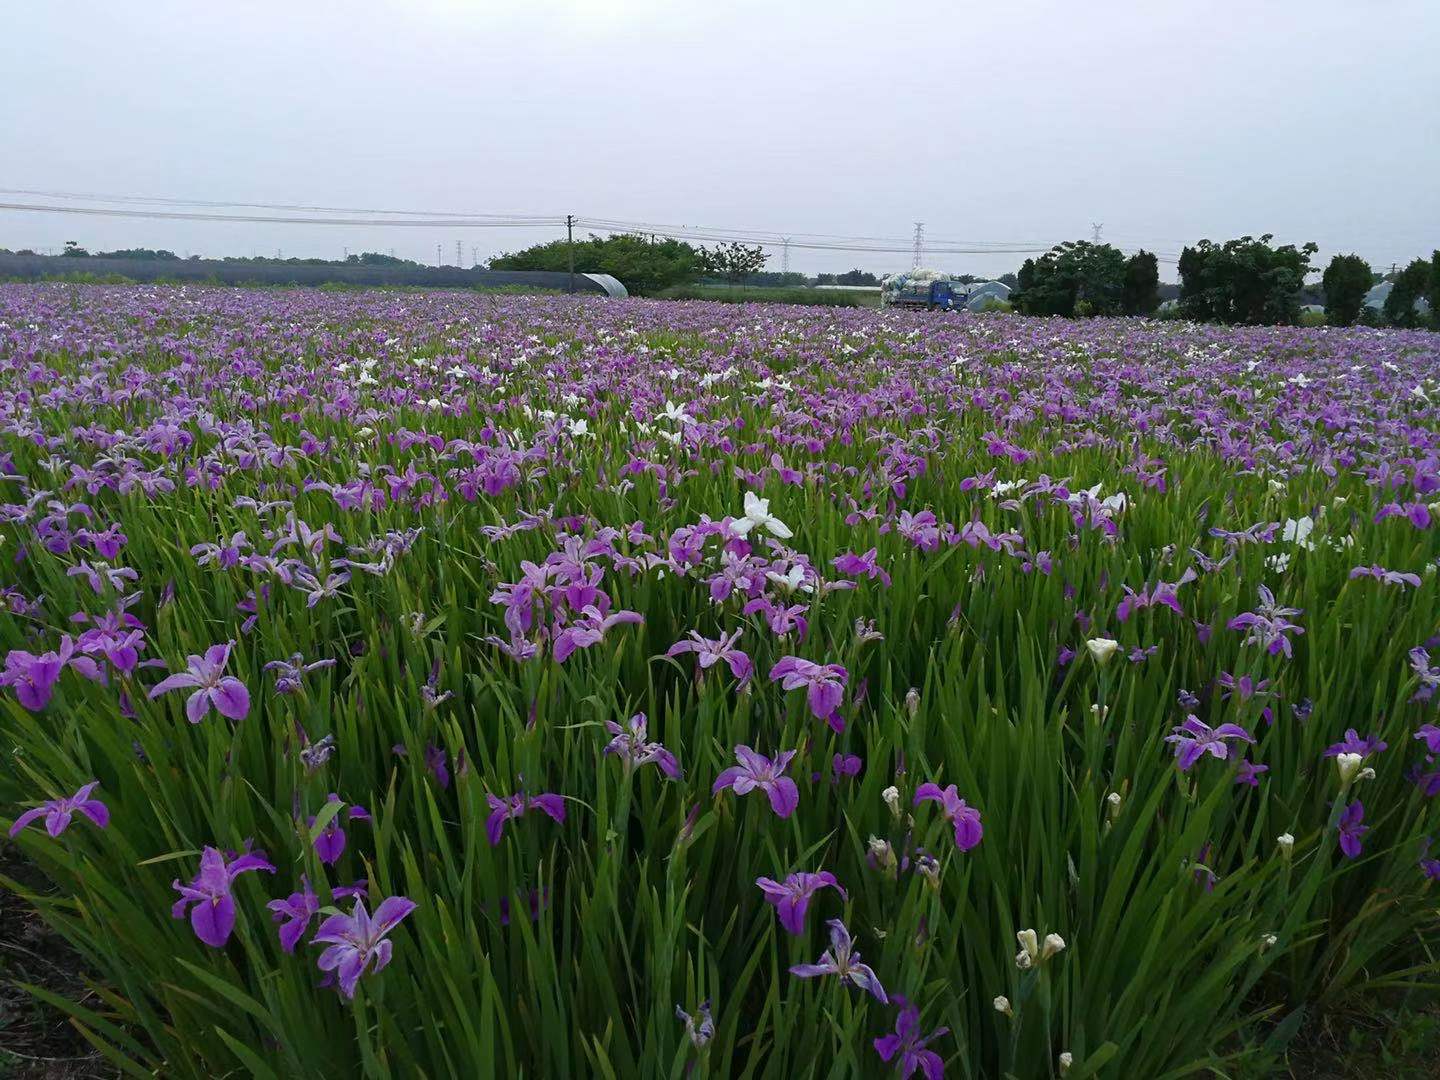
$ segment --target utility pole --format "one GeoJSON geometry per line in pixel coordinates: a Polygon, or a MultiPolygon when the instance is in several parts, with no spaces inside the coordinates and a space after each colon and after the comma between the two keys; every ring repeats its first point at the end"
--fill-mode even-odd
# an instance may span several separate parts
{"type": "Polygon", "coordinates": [[[442,265],[441,245],[438,241],[436,247],[436,267],[438,268],[442,265]]]}
{"type": "Polygon", "coordinates": [[[457,268],[463,268],[463,262],[462,241],[458,239],[455,241],[456,263],[457,268]]]}
{"type": "Polygon", "coordinates": [[[1103,228],[1103,223],[1091,223],[1092,233],[1092,242],[1098,245],[1101,241],[1101,232],[1103,228]]]}
{"type": "Polygon", "coordinates": [[[924,223],[918,221],[914,223],[914,232],[912,262],[912,269],[919,269],[923,258],[923,237],[924,223]]]}
{"type": "Polygon", "coordinates": [[[574,216],[568,213],[566,217],[567,237],[568,292],[572,295],[575,291],[574,267],[573,232],[574,216]]]}

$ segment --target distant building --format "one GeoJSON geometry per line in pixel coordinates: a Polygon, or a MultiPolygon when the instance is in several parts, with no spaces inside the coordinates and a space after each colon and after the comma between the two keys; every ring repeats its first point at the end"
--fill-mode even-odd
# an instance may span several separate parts
{"type": "Polygon", "coordinates": [[[979,311],[989,299],[1008,302],[1011,291],[1010,287],[1001,282],[994,280],[975,284],[971,287],[966,300],[966,309],[972,311],[979,311]]]}
{"type": "MultiPolygon", "coordinates": [[[[1382,310],[1386,301],[1394,287],[1392,281],[1382,281],[1370,289],[1365,296],[1363,303],[1366,308],[1372,309],[1378,312],[1382,310]]],[[[1418,296],[1414,304],[1414,309],[1422,315],[1428,314],[1430,310],[1428,299],[1418,296]]]]}

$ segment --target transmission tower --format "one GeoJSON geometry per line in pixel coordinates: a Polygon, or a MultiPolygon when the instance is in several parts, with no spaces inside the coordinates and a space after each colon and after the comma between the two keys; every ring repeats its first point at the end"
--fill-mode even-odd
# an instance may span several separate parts
{"type": "Polygon", "coordinates": [[[923,258],[923,239],[924,223],[918,221],[914,223],[914,232],[912,262],[912,269],[919,269],[923,258]]]}
{"type": "Polygon", "coordinates": [[[1103,227],[1103,223],[1091,223],[1092,235],[1092,242],[1097,244],[1101,242],[1101,234],[1103,227]]]}
{"type": "Polygon", "coordinates": [[[455,264],[457,268],[463,266],[462,240],[457,239],[455,242],[455,246],[456,260],[455,264]]]}
{"type": "Polygon", "coordinates": [[[781,239],[783,243],[782,250],[782,273],[787,274],[790,272],[790,240],[787,236],[781,239]]]}
{"type": "Polygon", "coordinates": [[[436,264],[437,268],[441,266],[442,262],[442,253],[441,255],[442,245],[437,241],[436,248],[436,264]]]}

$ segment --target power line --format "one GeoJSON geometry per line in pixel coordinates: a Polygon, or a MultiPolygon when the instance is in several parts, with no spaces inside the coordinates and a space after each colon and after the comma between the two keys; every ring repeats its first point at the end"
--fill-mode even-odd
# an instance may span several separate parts
{"type": "Polygon", "coordinates": [[[201,200],[176,197],[115,195],[94,193],[82,193],[27,189],[0,188],[0,194],[29,196],[60,200],[86,200],[105,203],[129,203],[220,208],[264,209],[305,212],[384,215],[408,217],[439,217],[490,218],[517,220],[539,217],[540,215],[516,213],[495,213],[443,210],[405,210],[325,206],[321,205],[201,200]]]}
{"type": "Polygon", "coordinates": [[[564,217],[537,216],[527,219],[495,219],[485,220],[469,218],[422,219],[410,218],[339,218],[205,213],[156,210],[127,210],[123,209],[0,202],[0,209],[34,212],[145,219],[224,222],[390,227],[434,227],[441,226],[467,228],[556,226],[564,223],[564,217]]]}

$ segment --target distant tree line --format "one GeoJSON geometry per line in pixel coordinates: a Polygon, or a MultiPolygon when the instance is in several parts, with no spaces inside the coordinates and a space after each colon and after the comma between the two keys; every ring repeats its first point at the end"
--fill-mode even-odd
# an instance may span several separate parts
{"type": "MultiPolygon", "coordinates": [[[[1156,255],[1143,250],[1128,256],[1110,244],[1081,241],[1062,242],[1038,258],[1027,258],[1017,274],[1005,274],[996,279],[1013,289],[1009,300],[1020,313],[1072,317],[1156,314],[1163,297],[1176,299],[1175,313],[1194,320],[1238,325],[1293,324],[1301,321],[1305,304],[1323,302],[1326,322],[1332,325],[1433,326],[1440,330],[1440,250],[1389,275],[1378,275],[1360,256],[1340,253],[1331,259],[1317,285],[1305,283],[1317,245],[1273,245],[1271,234],[1214,243],[1207,239],[1183,248],[1178,264],[1180,286],[1160,284],[1156,255]],[[1380,309],[1365,306],[1366,294],[1384,280],[1392,285],[1380,309]]],[[[565,272],[572,261],[576,273],[603,273],[616,277],[635,295],[655,295],[673,287],[701,282],[770,287],[798,287],[808,285],[877,286],[880,277],[858,268],[815,276],[765,270],[767,256],[762,246],[736,242],[707,247],[651,235],[593,234],[572,244],[563,239],[500,255],[489,262],[489,269],[565,272]]],[[[363,252],[338,260],[315,258],[223,257],[225,264],[422,267],[421,263],[376,252],[363,252]]],[[[156,261],[181,260],[172,250],[132,248],[94,252],[97,257],[156,261]]],[[[62,256],[89,257],[92,253],[75,241],[67,241],[62,256]]],[[[965,284],[983,280],[968,274],[953,278],[965,284]]]]}
{"type": "MultiPolygon", "coordinates": [[[[1177,313],[1193,320],[1238,325],[1292,325],[1300,322],[1304,303],[1311,290],[1305,283],[1317,245],[1274,245],[1270,233],[1257,237],[1245,236],[1217,244],[1205,239],[1183,249],[1180,257],[1177,313]]],[[[1025,260],[1010,299],[1016,309],[1026,314],[1067,316],[1150,315],[1158,309],[1161,293],[1156,256],[1143,250],[1129,257],[1109,244],[1074,241],[1060,244],[1037,259],[1025,260]]],[[[1332,325],[1440,326],[1440,250],[1428,260],[1416,259],[1398,273],[1382,277],[1357,255],[1335,255],[1324,272],[1315,298],[1324,298],[1325,321],[1332,325]],[[1392,288],[1379,310],[1364,305],[1368,292],[1383,280],[1391,280],[1392,288]]]]}
{"type": "MultiPolygon", "coordinates": [[[[350,254],[340,260],[306,257],[283,258],[262,256],[224,256],[213,261],[235,264],[275,265],[421,267],[427,264],[376,252],[364,252],[357,254],[350,254]]],[[[123,259],[141,261],[184,261],[175,252],[165,249],[133,248],[91,252],[76,241],[66,241],[60,257],[123,259]]],[[[32,249],[21,249],[14,251],[0,247],[0,254],[12,254],[24,256],[34,256],[40,254],[32,249]]],[[[202,261],[202,255],[190,255],[189,262],[202,261]]]]}

